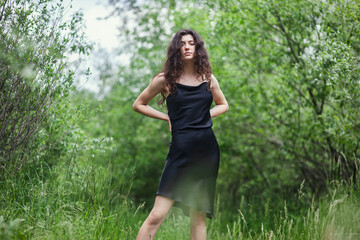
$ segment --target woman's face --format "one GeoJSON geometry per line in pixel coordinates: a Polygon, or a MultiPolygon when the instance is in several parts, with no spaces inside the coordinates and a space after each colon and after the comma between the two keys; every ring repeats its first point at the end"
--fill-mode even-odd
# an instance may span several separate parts
{"type": "Polygon", "coordinates": [[[195,51],[195,42],[192,35],[188,34],[189,35],[183,35],[181,39],[182,45],[180,49],[183,60],[190,60],[194,59],[195,51]]]}

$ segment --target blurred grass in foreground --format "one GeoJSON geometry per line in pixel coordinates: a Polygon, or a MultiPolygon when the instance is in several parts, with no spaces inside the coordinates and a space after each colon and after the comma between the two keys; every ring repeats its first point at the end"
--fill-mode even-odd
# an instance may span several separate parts
{"type": "MultiPolygon", "coordinates": [[[[124,178],[119,182],[114,182],[114,177],[118,169],[110,160],[104,161],[107,157],[102,153],[101,140],[82,144],[87,147],[78,151],[77,157],[57,165],[51,169],[46,169],[46,164],[40,164],[36,168],[30,168],[13,178],[9,176],[1,182],[0,205],[0,239],[135,239],[137,232],[148,213],[143,204],[138,206],[129,199],[128,194],[129,190],[121,187],[122,181],[133,181],[124,178]]],[[[255,211],[262,214],[243,213],[239,208],[237,212],[218,211],[219,201],[227,201],[218,195],[215,220],[208,220],[208,239],[324,239],[354,240],[360,238],[360,190],[342,183],[337,183],[330,187],[331,191],[317,201],[313,200],[309,207],[298,209],[297,214],[289,211],[287,205],[292,204],[284,201],[282,209],[269,209],[269,203],[252,203],[255,211]]],[[[174,208],[162,225],[155,239],[189,239],[189,218],[183,215],[178,209],[174,208]]]]}

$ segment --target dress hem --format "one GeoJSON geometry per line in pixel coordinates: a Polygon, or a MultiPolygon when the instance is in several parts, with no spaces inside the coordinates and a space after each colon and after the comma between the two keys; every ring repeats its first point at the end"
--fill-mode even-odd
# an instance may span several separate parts
{"type": "Polygon", "coordinates": [[[201,210],[191,206],[189,206],[185,204],[181,201],[176,199],[169,194],[165,194],[157,192],[155,195],[155,196],[160,195],[169,198],[174,201],[174,205],[172,206],[180,208],[183,210],[184,215],[189,217],[190,208],[192,208],[198,211],[203,212],[205,213],[207,218],[212,219],[214,218],[214,213],[209,212],[204,210],[201,210]]]}

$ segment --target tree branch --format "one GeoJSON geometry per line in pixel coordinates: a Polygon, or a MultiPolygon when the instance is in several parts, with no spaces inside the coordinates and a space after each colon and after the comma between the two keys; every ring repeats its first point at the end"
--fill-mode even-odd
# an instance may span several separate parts
{"type": "Polygon", "coordinates": [[[296,54],[292,44],[291,42],[297,43],[296,41],[291,38],[286,30],[280,17],[277,11],[275,14],[276,19],[278,20],[279,26],[281,30],[286,38],[288,43],[288,45],[294,58],[295,58],[297,62],[302,64],[303,66],[305,65],[303,61],[302,60],[298,58],[297,54],[296,54]]]}
{"type": "Polygon", "coordinates": [[[0,17],[0,22],[2,20],[3,14],[6,7],[7,0],[5,0],[4,5],[2,9],[0,17]]]}

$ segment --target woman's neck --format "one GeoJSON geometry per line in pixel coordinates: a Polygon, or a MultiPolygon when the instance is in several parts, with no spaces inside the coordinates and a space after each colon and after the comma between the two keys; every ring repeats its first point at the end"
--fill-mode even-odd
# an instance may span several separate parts
{"type": "Polygon", "coordinates": [[[193,61],[187,61],[189,62],[185,62],[184,65],[182,73],[183,77],[184,76],[194,75],[195,71],[195,67],[193,61]]]}

